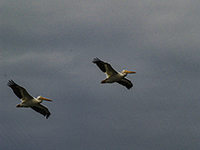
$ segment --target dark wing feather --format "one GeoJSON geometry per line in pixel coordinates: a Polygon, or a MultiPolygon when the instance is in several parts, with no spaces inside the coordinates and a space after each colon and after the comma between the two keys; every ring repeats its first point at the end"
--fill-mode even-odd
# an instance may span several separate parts
{"type": "Polygon", "coordinates": [[[133,85],[130,80],[129,80],[125,78],[124,78],[119,81],[116,82],[124,86],[126,86],[127,89],[131,89],[133,86],[133,85]]]}
{"type": "Polygon", "coordinates": [[[97,58],[94,58],[94,60],[92,62],[96,64],[100,69],[102,71],[105,73],[106,71],[105,64],[106,63],[97,58]]]}
{"type": "Polygon", "coordinates": [[[20,91],[20,87],[19,89],[20,86],[16,84],[13,80],[9,80],[8,84],[7,84],[13,91],[20,100],[22,97],[22,95],[20,91]]]}
{"type": "Polygon", "coordinates": [[[96,58],[94,58],[93,63],[95,63],[101,70],[102,71],[108,75],[106,76],[111,76],[117,74],[118,74],[112,67],[109,63],[101,61],[100,59],[96,58]]]}
{"type": "Polygon", "coordinates": [[[19,99],[24,99],[22,100],[31,99],[34,98],[30,95],[29,94],[26,90],[26,89],[22,87],[17,84],[12,80],[9,80],[8,84],[7,84],[13,91],[19,99]]]}
{"type": "Polygon", "coordinates": [[[46,117],[48,120],[48,118],[51,114],[48,109],[48,108],[40,104],[32,107],[31,106],[32,109],[46,117]]]}

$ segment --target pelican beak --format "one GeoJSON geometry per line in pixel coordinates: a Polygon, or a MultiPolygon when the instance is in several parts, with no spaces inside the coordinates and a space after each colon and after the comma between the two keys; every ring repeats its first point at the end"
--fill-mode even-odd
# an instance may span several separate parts
{"type": "Polygon", "coordinates": [[[48,101],[52,101],[50,102],[54,101],[47,98],[42,97],[42,100],[48,101]]]}
{"type": "Polygon", "coordinates": [[[132,74],[137,72],[132,71],[129,71],[125,70],[125,73],[132,73],[132,74]]]}

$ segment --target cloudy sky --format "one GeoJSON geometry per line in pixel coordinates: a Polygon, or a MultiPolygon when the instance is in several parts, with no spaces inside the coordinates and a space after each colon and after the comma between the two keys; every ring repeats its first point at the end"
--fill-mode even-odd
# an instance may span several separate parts
{"type": "Polygon", "coordinates": [[[9,0],[2,0],[0,6],[0,43],[1,47],[0,54],[0,87],[1,91],[0,110],[0,144],[2,149],[16,149],[20,150],[35,149],[45,150],[50,149],[93,150],[113,150],[132,149],[139,150],[200,149],[200,117],[199,113],[200,105],[200,81],[199,77],[200,71],[200,0],[127,0],[119,1],[103,0],[99,1],[87,0],[83,1],[45,0],[38,1],[32,0],[13,1],[9,0]],[[20,101],[6,84],[10,78],[27,89],[34,97],[40,95],[52,99],[53,102],[43,102],[49,109],[52,114],[48,119],[28,108],[15,108],[20,101]],[[127,77],[135,84],[131,91],[116,83],[112,84],[99,84],[106,77],[92,61],[95,56],[110,63],[118,71],[125,69],[138,72],[127,77]]]}

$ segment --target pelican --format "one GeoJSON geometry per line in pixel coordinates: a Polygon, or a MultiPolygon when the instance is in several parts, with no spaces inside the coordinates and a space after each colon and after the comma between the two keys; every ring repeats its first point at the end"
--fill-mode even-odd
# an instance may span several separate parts
{"type": "Polygon", "coordinates": [[[97,58],[94,58],[94,60],[92,62],[96,64],[100,69],[100,70],[106,74],[107,78],[105,80],[101,81],[102,85],[104,83],[112,83],[116,82],[124,86],[126,86],[127,89],[131,89],[133,85],[130,80],[129,80],[124,77],[126,77],[128,73],[137,73],[133,71],[131,71],[123,70],[121,73],[114,70],[110,64],[106,62],[104,62],[97,58]]]}
{"type": "Polygon", "coordinates": [[[26,90],[26,89],[22,87],[17,84],[12,80],[9,80],[8,84],[7,84],[13,91],[18,98],[21,99],[22,103],[21,103],[15,106],[18,107],[28,107],[32,108],[32,109],[46,117],[48,120],[48,118],[51,114],[48,109],[48,108],[40,104],[43,100],[50,101],[52,102],[53,101],[47,98],[41,97],[43,96],[39,96],[36,98],[32,97],[26,90]]]}

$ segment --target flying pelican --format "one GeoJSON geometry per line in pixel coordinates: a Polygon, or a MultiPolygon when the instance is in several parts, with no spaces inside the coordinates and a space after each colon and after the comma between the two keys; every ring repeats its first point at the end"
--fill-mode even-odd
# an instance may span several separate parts
{"type": "Polygon", "coordinates": [[[114,70],[110,64],[106,62],[104,62],[97,58],[94,58],[94,60],[92,62],[96,64],[100,69],[102,71],[106,74],[107,78],[104,80],[100,82],[103,83],[112,83],[116,82],[124,86],[128,89],[132,88],[133,85],[130,80],[126,79],[125,77],[126,77],[128,73],[137,73],[133,71],[131,71],[123,70],[121,73],[114,70]]]}
{"type": "Polygon", "coordinates": [[[13,91],[18,98],[21,99],[22,103],[21,103],[15,106],[18,107],[29,107],[36,111],[37,112],[43,115],[48,119],[48,118],[51,114],[48,109],[48,108],[40,104],[44,100],[49,101],[53,101],[47,98],[41,97],[43,96],[39,96],[36,98],[32,97],[26,90],[26,89],[22,87],[17,84],[12,80],[9,80],[8,84],[7,84],[13,91]]]}

